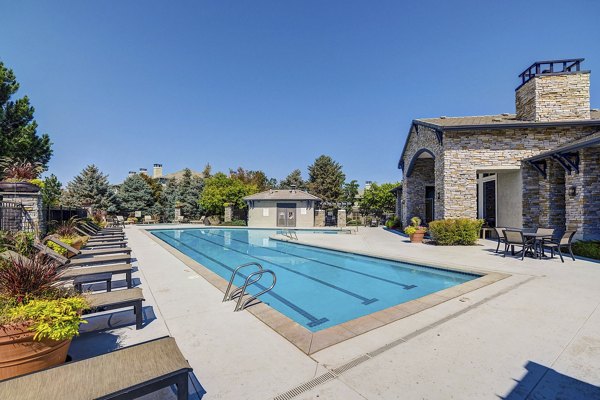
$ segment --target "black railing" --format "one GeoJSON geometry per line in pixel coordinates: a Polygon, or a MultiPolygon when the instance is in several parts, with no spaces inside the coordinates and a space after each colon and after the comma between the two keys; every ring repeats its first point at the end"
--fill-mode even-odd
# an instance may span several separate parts
{"type": "Polygon", "coordinates": [[[79,218],[83,218],[87,217],[87,212],[85,209],[72,207],[55,207],[49,206],[51,207],[45,207],[43,211],[44,213],[44,219],[46,222],[49,229],[57,225],[59,225],[63,222],[68,220],[73,217],[79,218]]]}
{"type": "Polygon", "coordinates": [[[534,77],[542,74],[561,73],[580,71],[580,64],[584,61],[583,57],[578,59],[551,60],[549,61],[537,61],[519,75],[519,77],[522,81],[521,86],[534,77]]]}
{"type": "Polygon", "coordinates": [[[0,231],[18,232],[16,231],[36,232],[36,227],[31,217],[22,205],[23,204],[5,201],[0,201],[0,231]]]}

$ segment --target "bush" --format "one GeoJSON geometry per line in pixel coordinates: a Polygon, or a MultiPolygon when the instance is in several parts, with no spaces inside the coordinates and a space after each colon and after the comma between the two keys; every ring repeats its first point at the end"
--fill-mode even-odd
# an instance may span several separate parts
{"type": "Polygon", "coordinates": [[[21,231],[14,233],[4,231],[0,231],[0,252],[7,250],[11,250],[23,255],[30,255],[33,251],[33,246],[35,237],[35,233],[21,231]]]}
{"type": "MultiPolygon", "coordinates": [[[[87,241],[90,237],[84,236],[73,235],[75,236],[58,236],[57,239],[62,242],[72,247],[79,248],[83,246],[87,241]]],[[[68,253],[67,249],[66,249],[50,240],[46,241],[46,246],[50,248],[56,252],[66,257],[71,256],[74,254],[66,254],[68,253]]]]}
{"type": "Polygon", "coordinates": [[[600,241],[580,241],[572,243],[572,249],[574,254],[580,256],[600,260],[600,241]]]}
{"type": "Polygon", "coordinates": [[[224,222],[218,225],[223,226],[246,226],[246,222],[243,220],[233,220],[230,222],[224,222]]]}
{"type": "Polygon", "coordinates": [[[484,222],[483,220],[466,218],[458,218],[456,219],[450,219],[433,221],[429,223],[429,230],[432,238],[436,244],[445,246],[450,245],[474,245],[478,240],[481,228],[484,222]]]}
{"type": "Polygon", "coordinates": [[[387,220],[385,224],[388,229],[396,229],[401,227],[401,219],[396,216],[394,216],[387,220]]]}
{"type": "Polygon", "coordinates": [[[348,220],[346,225],[349,226],[358,226],[362,225],[360,220],[356,220],[350,219],[352,220],[348,220]]]}

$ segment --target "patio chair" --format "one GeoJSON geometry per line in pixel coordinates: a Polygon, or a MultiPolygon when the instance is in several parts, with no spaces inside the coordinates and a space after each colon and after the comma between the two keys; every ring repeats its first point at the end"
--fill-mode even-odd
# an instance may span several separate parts
{"type": "Polygon", "coordinates": [[[77,266],[90,266],[100,264],[108,264],[131,263],[131,256],[127,254],[117,254],[102,256],[96,256],[92,257],[82,256],[81,255],[70,258],[68,258],[56,252],[41,242],[38,242],[33,245],[38,251],[43,253],[58,262],[64,265],[77,266]]]}
{"type": "Polygon", "coordinates": [[[505,245],[505,251],[506,249],[506,242],[504,236],[504,231],[506,228],[495,227],[494,229],[497,237],[497,248],[495,252],[496,254],[497,252],[498,254],[500,245],[503,244],[505,245]]]}
{"type": "Polygon", "coordinates": [[[69,399],[73,400],[96,399],[130,399],[140,397],[174,385],[177,387],[177,400],[188,400],[188,374],[193,371],[172,337],[164,337],[158,339],[126,347],[93,357],[63,364],[62,365],[0,382],[0,398],[25,400],[44,399],[69,399]]]}
{"type": "Polygon", "coordinates": [[[562,247],[568,247],[569,253],[573,261],[576,261],[572,251],[572,241],[576,231],[572,230],[571,231],[567,231],[563,234],[561,238],[555,241],[554,240],[550,241],[543,241],[543,247],[549,248],[551,252],[551,258],[555,257],[554,256],[554,250],[556,249],[562,262],[564,263],[563,256],[561,250],[562,247]]]}
{"type": "Polygon", "coordinates": [[[81,224],[83,225],[91,230],[96,234],[124,234],[122,228],[118,227],[105,227],[103,228],[90,221],[85,221],[81,224]]]}
{"type": "Polygon", "coordinates": [[[81,259],[86,256],[109,255],[119,254],[121,253],[129,255],[131,254],[131,248],[127,247],[115,247],[92,249],[77,249],[61,241],[54,235],[50,235],[41,240],[44,245],[45,244],[50,241],[60,246],[65,249],[70,253],[74,254],[76,258],[79,255],[81,259]]]}
{"type": "Polygon", "coordinates": [[[110,291],[99,293],[84,293],[83,295],[89,305],[89,309],[84,311],[83,314],[91,314],[96,312],[116,309],[129,307],[133,307],[133,310],[136,316],[136,330],[141,329],[143,324],[142,303],[144,300],[142,289],[138,288],[129,288],[121,290],[110,291]]]}
{"type": "Polygon", "coordinates": [[[512,255],[515,255],[514,249],[516,245],[522,248],[519,252],[521,252],[521,260],[525,260],[524,259],[525,254],[528,250],[532,252],[534,251],[534,240],[527,240],[523,234],[523,232],[519,230],[512,230],[506,229],[503,231],[505,242],[505,250],[503,254],[504,258],[510,246],[512,255]]]}
{"type": "Polygon", "coordinates": [[[105,239],[103,240],[117,238],[123,239],[125,234],[121,231],[115,232],[97,232],[88,226],[84,225],[85,224],[81,224],[74,228],[79,234],[83,235],[88,236],[92,239],[105,239]]]}

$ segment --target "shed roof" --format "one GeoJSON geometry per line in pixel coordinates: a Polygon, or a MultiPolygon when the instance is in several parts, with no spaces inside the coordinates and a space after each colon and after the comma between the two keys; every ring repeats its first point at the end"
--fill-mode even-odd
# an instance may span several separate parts
{"type": "Polygon", "coordinates": [[[244,200],[250,200],[254,201],[259,200],[306,200],[321,201],[321,199],[309,193],[302,190],[269,190],[265,191],[244,197],[244,200]]]}

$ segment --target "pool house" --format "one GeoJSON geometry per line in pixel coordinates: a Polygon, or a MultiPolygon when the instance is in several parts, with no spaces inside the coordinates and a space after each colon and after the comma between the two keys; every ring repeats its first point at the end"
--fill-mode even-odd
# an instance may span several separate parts
{"type": "Polygon", "coordinates": [[[519,75],[519,84],[515,91],[516,113],[480,116],[426,118],[413,120],[398,166],[404,174],[403,189],[399,191],[402,221],[406,224],[412,216],[418,216],[427,222],[437,219],[461,217],[483,218],[490,227],[549,227],[561,231],[575,228],[578,239],[600,239],[600,110],[590,108],[590,72],[582,68],[583,59],[536,61],[519,75]]]}
{"type": "Polygon", "coordinates": [[[293,188],[286,190],[270,190],[243,197],[248,206],[248,227],[272,228],[274,227],[303,228],[315,227],[315,207],[321,200],[321,199],[305,191],[293,188]]]}

